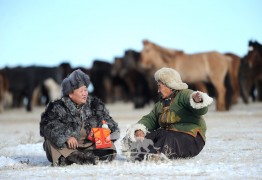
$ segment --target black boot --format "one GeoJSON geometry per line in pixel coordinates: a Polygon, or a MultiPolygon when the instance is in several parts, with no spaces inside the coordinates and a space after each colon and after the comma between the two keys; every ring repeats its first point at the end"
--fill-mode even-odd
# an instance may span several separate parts
{"type": "Polygon", "coordinates": [[[107,150],[103,149],[104,150],[96,150],[94,151],[94,155],[99,158],[99,160],[103,161],[107,161],[109,162],[114,160],[116,156],[116,151],[114,150],[110,150],[112,149],[107,150]]]}
{"type": "Polygon", "coordinates": [[[61,156],[58,161],[60,163],[57,165],[61,166],[65,166],[70,165],[73,163],[71,162],[66,158],[63,156],[61,156]]]}
{"type": "Polygon", "coordinates": [[[67,157],[67,160],[73,163],[80,164],[91,164],[96,165],[97,163],[97,158],[95,156],[86,154],[82,152],[78,151],[76,151],[72,153],[67,157]]]}

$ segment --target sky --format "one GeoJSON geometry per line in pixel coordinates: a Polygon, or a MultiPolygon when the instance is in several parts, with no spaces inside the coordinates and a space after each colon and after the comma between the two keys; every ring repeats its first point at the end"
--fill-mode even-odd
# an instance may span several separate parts
{"type": "Polygon", "coordinates": [[[51,66],[56,66],[63,62],[68,62],[74,67],[78,66],[91,67],[94,60],[101,60],[113,63],[115,57],[123,57],[125,50],[131,49],[137,51],[141,51],[143,47],[142,42],[145,38],[162,46],[182,50],[189,54],[215,50],[222,53],[229,52],[235,53],[241,57],[247,53],[249,40],[256,40],[262,44],[262,15],[261,10],[262,4],[262,0],[131,0],[36,0],[0,0],[0,68],[7,67],[36,65],[51,66]]]}

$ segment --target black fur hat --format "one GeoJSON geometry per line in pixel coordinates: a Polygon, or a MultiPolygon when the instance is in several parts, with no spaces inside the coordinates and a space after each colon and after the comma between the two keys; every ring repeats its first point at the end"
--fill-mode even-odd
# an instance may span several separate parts
{"type": "Polygon", "coordinates": [[[79,69],[78,69],[74,71],[67,77],[62,81],[62,96],[66,96],[73,92],[76,89],[84,85],[87,87],[88,87],[90,83],[90,79],[88,75],[83,72],[79,69]]]}

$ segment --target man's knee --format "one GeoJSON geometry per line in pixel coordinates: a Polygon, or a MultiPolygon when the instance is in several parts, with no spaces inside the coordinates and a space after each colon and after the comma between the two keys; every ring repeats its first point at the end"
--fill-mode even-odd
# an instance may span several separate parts
{"type": "Polygon", "coordinates": [[[53,162],[51,152],[51,148],[50,147],[51,145],[49,141],[47,140],[46,139],[43,143],[43,148],[46,153],[46,156],[49,162],[53,162]]]}

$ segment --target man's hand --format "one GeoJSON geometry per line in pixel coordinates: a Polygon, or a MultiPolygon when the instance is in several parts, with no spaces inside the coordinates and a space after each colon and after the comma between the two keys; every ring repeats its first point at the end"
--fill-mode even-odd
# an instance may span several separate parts
{"type": "Polygon", "coordinates": [[[74,149],[78,148],[78,142],[75,137],[70,137],[67,141],[67,142],[69,149],[74,149]]]}
{"type": "Polygon", "coordinates": [[[135,137],[145,137],[145,135],[143,131],[141,130],[136,130],[135,133],[135,137]]]}
{"type": "Polygon", "coordinates": [[[136,130],[135,132],[135,136],[137,140],[143,140],[145,136],[145,133],[141,130],[136,130]]]}
{"type": "Polygon", "coordinates": [[[202,95],[198,92],[197,92],[193,94],[192,95],[193,100],[197,103],[203,102],[202,95]]]}

